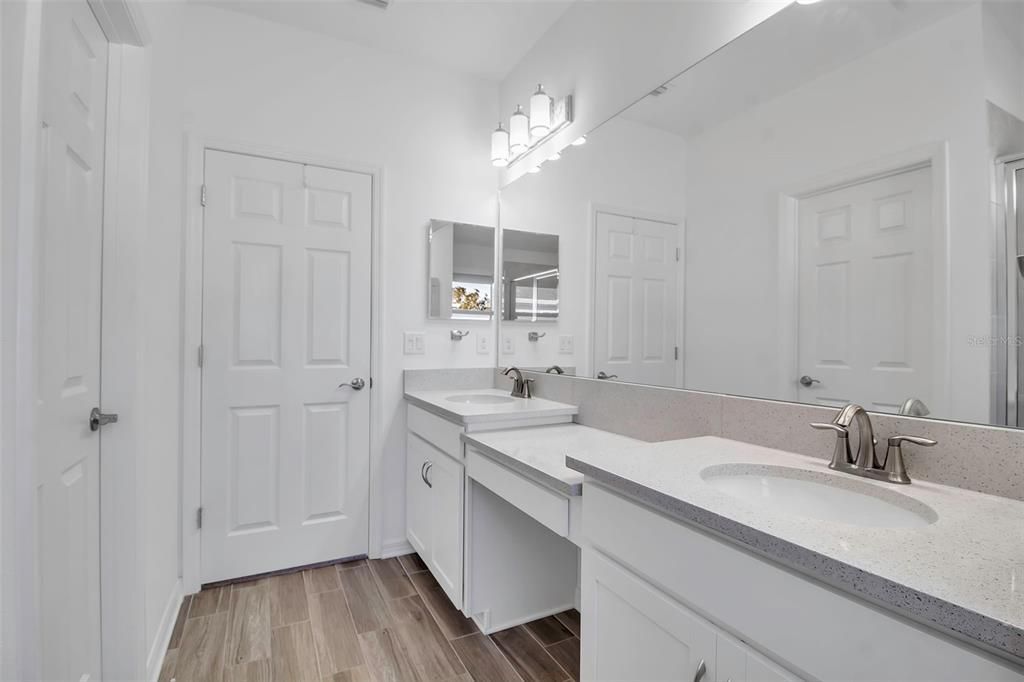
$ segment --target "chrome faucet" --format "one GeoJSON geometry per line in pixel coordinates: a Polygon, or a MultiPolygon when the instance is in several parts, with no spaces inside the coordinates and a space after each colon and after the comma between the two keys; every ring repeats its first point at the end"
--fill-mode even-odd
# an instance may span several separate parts
{"type": "Polygon", "coordinates": [[[837,438],[829,468],[834,470],[883,481],[900,484],[908,484],[912,481],[906,471],[902,449],[902,443],[911,443],[926,447],[934,446],[938,441],[920,437],[896,435],[888,438],[885,459],[879,464],[875,449],[876,441],[869,415],[861,406],[851,403],[842,408],[831,423],[811,423],[812,428],[834,431],[837,438]],[[856,458],[852,455],[849,443],[849,429],[856,421],[859,439],[856,458]]]}
{"type": "Polygon", "coordinates": [[[511,374],[510,378],[513,382],[513,387],[511,393],[512,397],[528,399],[532,397],[532,392],[530,386],[534,380],[532,379],[525,379],[519,369],[511,365],[502,373],[507,376],[511,374]]]}
{"type": "Polygon", "coordinates": [[[565,371],[558,365],[553,365],[545,370],[545,373],[554,373],[560,375],[565,374],[565,371]]]}

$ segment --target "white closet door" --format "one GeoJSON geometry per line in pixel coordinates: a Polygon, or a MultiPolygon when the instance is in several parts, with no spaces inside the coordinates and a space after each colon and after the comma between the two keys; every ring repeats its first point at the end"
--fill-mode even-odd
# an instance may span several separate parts
{"type": "Polygon", "coordinates": [[[100,535],[99,530],[100,436],[89,429],[89,411],[100,404],[101,273],[105,111],[108,44],[85,0],[78,2],[46,2],[42,4],[40,196],[39,201],[40,220],[37,240],[36,341],[37,364],[36,447],[38,558],[43,680],[100,680],[100,535]]]}
{"type": "Polygon", "coordinates": [[[821,382],[799,387],[799,401],[834,406],[855,402],[875,411],[896,412],[905,399],[913,397],[928,403],[933,400],[932,315],[935,293],[932,284],[931,168],[924,168],[840,188],[799,201],[799,373],[821,382]]]}
{"type": "Polygon", "coordinates": [[[371,176],[245,155],[208,150],[205,157],[204,270],[202,477],[202,581],[210,582],[367,553],[368,536],[371,205],[371,176]],[[363,391],[352,387],[353,380],[367,382],[363,391]]]}
{"type": "Polygon", "coordinates": [[[678,225],[600,212],[596,220],[594,374],[602,371],[623,381],[666,386],[676,386],[678,291],[679,265],[676,260],[678,241],[678,225]]]}

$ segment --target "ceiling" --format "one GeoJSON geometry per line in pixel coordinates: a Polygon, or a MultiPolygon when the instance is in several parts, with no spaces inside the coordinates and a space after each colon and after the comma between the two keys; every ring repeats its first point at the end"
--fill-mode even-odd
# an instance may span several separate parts
{"type": "Polygon", "coordinates": [[[357,0],[199,0],[204,3],[370,47],[408,56],[450,70],[494,80],[502,79],[572,4],[572,0],[392,0],[390,7],[382,9],[357,0]]]}
{"type": "Polygon", "coordinates": [[[895,0],[872,2],[848,0],[844,2],[823,2],[813,5],[791,5],[674,79],[663,95],[646,97],[622,114],[624,118],[687,137],[699,135],[703,131],[750,108],[779,96],[965,7],[967,3],[957,0],[895,0]]]}

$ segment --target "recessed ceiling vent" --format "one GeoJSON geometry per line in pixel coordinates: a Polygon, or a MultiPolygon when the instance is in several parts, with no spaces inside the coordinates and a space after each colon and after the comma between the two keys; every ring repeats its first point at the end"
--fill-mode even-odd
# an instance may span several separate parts
{"type": "Polygon", "coordinates": [[[389,7],[391,0],[360,0],[369,5],[382,9],[386,9],[389,7]]]}

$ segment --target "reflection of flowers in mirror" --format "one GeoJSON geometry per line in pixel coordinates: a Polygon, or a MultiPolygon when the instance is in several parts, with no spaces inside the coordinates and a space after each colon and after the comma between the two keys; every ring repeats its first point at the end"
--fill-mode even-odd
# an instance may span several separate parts
{"type": "Polygon", "coordinates": [[[452,292],[452,301],[453,309],[464,310],[488,310],[491,308],[489,295],[475,288],[471,291],[464,286],[454,286],[452,292]]]}

